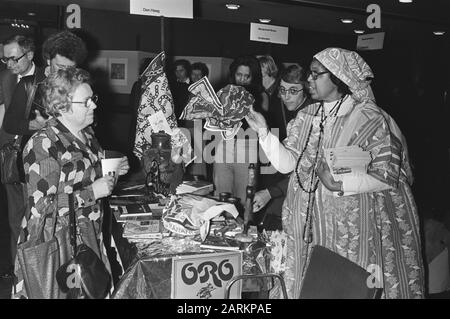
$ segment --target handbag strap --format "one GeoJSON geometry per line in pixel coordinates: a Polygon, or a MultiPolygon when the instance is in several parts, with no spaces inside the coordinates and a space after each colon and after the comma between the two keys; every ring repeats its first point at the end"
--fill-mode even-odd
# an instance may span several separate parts
{"type": "Polygon", "coordinates": [[[76,243],[77,235],[77,231],[76,216],[74,206],[74,194],[70,193],[68,198],[69,212],[69,219],[70,237],[70,241],[73,248],[73,253],[75,254],[77,247],[77,241],[76,243]]]}

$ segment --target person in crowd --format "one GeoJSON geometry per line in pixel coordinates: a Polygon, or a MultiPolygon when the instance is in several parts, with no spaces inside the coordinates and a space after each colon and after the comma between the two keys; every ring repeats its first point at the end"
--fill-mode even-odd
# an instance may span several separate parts
{"type": "MultiPolygon", "coordinates": [[[[22,77],[16,87],[8,108],[4,116],[3,129],[8,133],[10,138],[16,136],[20,136],[22,147],[34,132],[44,127],[47,117],[41,105],[40,89],[36,89],[32,106],[27,114],[25,114],[28,97],[31,93],[30,89],[32,85],[38,86],[50,73],[71,66],[78,64],[83,62],[87,54],[86,46],[82,40],[70,31],[63,31],[54,34],[47,38],[43,45],[42,51],[43,59],[47,62],[47,66],[44,70],[33,65],[31,70],[22,77]]],[[[23,183],[7,184],[8,194],[8,206],[14,216],[10,220],[14,242],[11,242],[12,249],[13,263],[15,258],[17,241],[20,231],[20,224],[25,213],[27,203],[24,199],[26,189],[23,183]]],[[[24,63],[24,57],[31,61],[33,57],[34,45],[21,49],[23,55],[27,49],[30,53],[24,55],[21,60],[14,64],[11,58],[8,63],[12,69],[19,70],[19,65],[24,63]]],[[[17,55],[19,52],[17,41],[12,41],[11,45],[16,47],[17,55]]],[[[8,53],[8,56],[16,53],[8,53]]]]}
{"type": "MultiPolygon", "coordinates": [[[[0,73],[0,111],[2,118],[0,132],[0,147],[14,140],[17,132],[8,130],[9,128],[21,125],[27,125],[28,130],[28,123],[31,128],[39,128],[45,120],[39,117],[33,121],[24,123],[15,121],[10,115],[17,106],[12,103],[14,92],[18,86],[20,80],[25,77],[35,75],[42,77],[44,72],[42,68],[37,67],[33,61],[35,49],[34,40],[27,36],[19,35],[15,35],[10,37],[3,42],[3,54],[2,63],[8,67],[0,73]]],[[[17,242],[20,232],[22,219],[25,213],[26,207],[24,196],[25,189],[23,183],[10,183],[2,185],[6,191],[8,206],[8,214],[10,234],[11,260],[9,261],[10,267],[4,270],[1,275],[5,277],[11,276],[13,270],[12,266],[16,253],[17,242]]],[[[21,117],[24,116],[26,101],[22,107],[20,107],[21,117]]],[[[27,96],[26,91],[21,91],[22,97],[24,101],[27,96]]]]}
{"type": "MultiPolygon", "coordinates": [[[[374,75],[367,63],[355,52],[337,48],[328,48],[316,54],[310,66],[309,89],[312,98],[319,102],[310,105],[300,111],[294,121],[289,123],[284,144],[268,131],[266,122],[261,114],[253,112],[247,117],[250,126],[259,133],[260,145],[276,169],[283,173],[292,172],[282,213],[283,227],[286,237],[286,246],[284,258],[284,278],[290,298],[299,298],[304,273],[312,246],[321,245],[350,260],[365,269],[372,267],[379,269],[375,274],[375,286],[383,289],[382,298],[424,298],[424,273],[418,215],[410,185],[412,178],[405,140],[394,120],[376,104],[370,85],[374,75]],[[350,173],[339,178],[331,173],[324,157],[325,148],[359,146],[370,153],[372,158],[366,173],[350,173]]],[[[279,293],[278,285],[271,293],[271,297],[277,297],[279,293]]]]}
{"type": "MultiPolygon", "coordinates": [[[[191,82],[190,83],[191,66],[190,62],[184,59],[175,60],[173,65],[174,71],[175,81],[171,81],[170,86],[171,92],[173,97],[174,105],[174,112],[178,120],[187,103],[189,98],[189,93],[188,88],[191,82]]],[[[182,127],[186,126],[184,122],[180,123],[182,127]]]]}
{"type": "MultiPolygon", "coordinates": [[[[264,55],[259,57],[258,58],[261,68],[262,78],[262,83],[266,93],[272,98],[272,95],[276,95],[279,84],[278,74],[279,70],[272,56],[268,55],[264,55]]],[[[270,102],[269,105],[270,108],[270,102]]]]}
{"type": "Polygon", "coordinates": [[[191,83],[194,83],[200,80],[201,78],[210,76],[209,75],[209,70],[206,64],[201,62],[195,62],[197,63],[193,63],[191,67],[191,76],[190,74],[191,83]]]}
{"type": "MultiPolygon", "coordinates": [[[[313,102],[307,90],[307,74],[304,68],[296,64],[286,67],[281,76],[278,90],[281,99],[270,105],[272,107],[278,106],[278,110],[272,109],[271,115],[268,123],[272,123],[269,127],[273,133],[279,134],[280,141],[283,141],[286,136],[286,129],[289,123],[296,118],[297,113],[313,102]]],[[[263,228],[267,230],[281,230],[281,214],[282,206],[287,190],[290,174],[283,174],[276,172],[273,174],[265,174],[261,171],[260,177],[262,189],[257,192],[254,197],[253,212],[261,216],[260,218],[263,228]]],[[[272,92],[273,96],[278,96],[277,92],[272,92]]]]}
{"type": "MultiPolygon", "coordinates": [[[[191,143],[195,149],[194,154],[201,155],[203,154],[203,150],[206,144],[202,137],[203,137],[204,128],[203,130],[204,120],[198,119],[193,121],[185,121],[187,127],[189,128],[191,136],[191,143]],[[195,129],[201,130],[202,134],[200,135],[199,134],[195,135],[194,133],[195,129]],[[202,139],[194,138],[200,136],[201,138],[202,139]]],[[[198,176],[207,179],[208,175],[207,164],[204,162],[202,157],[200,163],[197,159],[191,164],[187,167],[187,174],[194,176],[198,176]]],[[[209,70],[206,64],[200,62],[196,62],[191,65],[191,76],[190,74],[191,83],[195,83],[205,76],[208,77],[209,75],[209,70]]]]}
{"type": "MultiPolygon", "coordinates": [[[[217,196],[222,192],[228,192],[239,198],[243,205],[245,202],[248,171],[249,163],[258,163],[258,144],[256,138],[256,133],[251,130],[247,131],[249,127],[244,120],[241,128],[246,134],[237,134],[234,139],[226,141],[221,139],[216,148],[215,160],[213,167],[213,180],[217,196]]],[[[261,74],[261,69],[258,60],[252,56],[242,56],[235,59],[230,66],[230,84],[242,86],[256,99],[252,107],[260,112],[267,110],[268,106],[268,98],[262,85],[261,74]]]]}
{"type": "MultiPolygon", "coordinates": [[[[101,160],[104,156],[104,152],[98,142],[90,125],[93,123],[97,97],[93,92],[89,83],[90,77],[88,72],[74,67],[67,67],[50,73],[43,83],[42,88],[42,102],[47,113],[51,115],[45,126],[34,134],[27,143],[23,151],[24,168],[26,176],[30,217],[27,224],[29,238],[36,234],[39,223],[42,218],[46,218],[45,227],[51,228],[53,224],[52,218],[44,215],[57,208],[58,214],[56,225],[56,231],[69,223],[69,206],[68,197],[69,193],[74,193],[74,206],[79,224],[85,221],[94,228],[97,239],[97,244],[84,237],[84,227],[79,229],[82,241],[96,251],[96,246],[103,248],[102,233],[101,229],[103,214],[101,200],[112,193],[115,183],[115,177],[102,174],[101,160]]],[[[119,169],[119,176],[127,173],[129,167],[127,158],[123,157],[119,169]]],[[[100,249],[103,261],[109,270],[110,268],[104,249],[100,249]]],[[[69,260],[60,260],[62,264],[69,260]]]]}

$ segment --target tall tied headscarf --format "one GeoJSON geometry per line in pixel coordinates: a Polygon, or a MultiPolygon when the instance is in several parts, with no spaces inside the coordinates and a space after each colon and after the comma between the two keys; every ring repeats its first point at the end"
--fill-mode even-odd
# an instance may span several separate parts
{"type": "Polygon", "coordinates": [[[334,75],[349,87],[355,100],[359,101],[370,100],[375,101],[374,95],[370,86],[371,81],[374,77],[374,74],[369,66],[361,57],[358,53],[344,49],[338,48],[328,48],[320,52],[313,56],[316,59],[334,75]]]}

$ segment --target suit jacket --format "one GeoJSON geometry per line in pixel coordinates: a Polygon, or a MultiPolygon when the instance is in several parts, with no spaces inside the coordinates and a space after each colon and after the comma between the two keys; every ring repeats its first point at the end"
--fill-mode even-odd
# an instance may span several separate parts
{"type": "MultiPolygon", "coordinates": [[[[6,118],[6,113],[10,105],[14,91],[17,85],[17,75],[13,74],[8,70],[4,70],[0,72],[0,104],[5,104],[5,116],[6,118]]],[[[4,128],[5,120],[6,120],[4,117],[2,126],[0,129],[0,146],[4,145],[4,144],[13,139],[14,135],[5,132],[4,128]]]]}
{"type": "MultiPolygon", "coordinates": [[[[34,132],[29,130],[28,128],[30,120],[30,114],[25,115],[25,113],[28,97],[25,82],[29,82],[32,78],[32,77],[36,77],[36,82],[37,84],[41,82],[45,79],[44,69],[37,67],[34,75],[28,76],[21,79],[19,83],[18,83],[11,100],[10,106],[5,113],[3,129],[12,136],[16,135],[27,136],[31,136],[34,132]]],[[[38,90],[36,90],[36,95],[38,95],[38,90]]]]}

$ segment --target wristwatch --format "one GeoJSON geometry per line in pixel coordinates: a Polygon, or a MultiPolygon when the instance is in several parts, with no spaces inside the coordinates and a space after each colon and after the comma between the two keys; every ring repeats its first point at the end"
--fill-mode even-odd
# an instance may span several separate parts
{"type": "Polygon", "coordinates": [[[344,195],[343,186],[343,181],[338,181],[339,185],[339,189],[340,189],[337,194],[338,196],[342,196],[344,195]]]}

